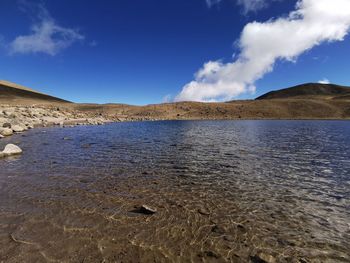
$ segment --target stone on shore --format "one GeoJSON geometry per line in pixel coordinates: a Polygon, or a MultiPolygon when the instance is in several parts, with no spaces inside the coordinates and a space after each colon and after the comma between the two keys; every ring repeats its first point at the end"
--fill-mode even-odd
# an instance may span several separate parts
{"type": "Polygon", "coordinates": [[[0,153],[0,157],[4,157],[8,156],[17,155],[22,153],[22,149],[19,147],[13,144],[8,144],[4,147],[6,148],[1,152],[0,153]]]}
{"type": "Polygon", "coordinates": [[[9,128],[1,128],[0,130],[0,134],[4,136],[11,136],[13,134],[13,130],[9,128]]]}
{"type": "Polygon", "coordinates": [[[13,125],[12,128],[13,132],[22,132],[26,130],[26,128],[20,125],[13,125]]]}

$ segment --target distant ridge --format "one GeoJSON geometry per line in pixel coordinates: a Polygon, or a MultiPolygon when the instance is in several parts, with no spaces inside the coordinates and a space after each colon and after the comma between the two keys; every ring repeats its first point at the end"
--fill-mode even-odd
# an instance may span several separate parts
{"type": "Polygon", "coordinates": [[[65,100],[45,94],[29,88],[4,80],[0,80],[0,102],[6,103],[7,102],[12,102],[16,101],[21,102],[44,103],[58,102],[63,103],[70,103],[69,101],[65,100]]]}
{"type": "Polygon", "coordinates": [[[288,88],[269,92],[255,99],[257,100],[274,99],[284,99],[301,98],[301,99],[305,98],[320,97],[320,96],[327,97],[330,99],[348,98],[350,95],[350,87],[341,86],[332,84],[308,83],[306,84],[299,85],[292,87],[288,88]]]}

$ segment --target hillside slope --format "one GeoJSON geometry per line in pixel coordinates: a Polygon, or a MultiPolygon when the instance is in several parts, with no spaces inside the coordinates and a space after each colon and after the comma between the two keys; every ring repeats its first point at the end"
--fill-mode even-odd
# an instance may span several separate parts
{"type": "Polygon", "coordinates": [[[5,104],[35,104],[58,103],[70,103],[68,101],[48,95],[17,84],[2,80],[0,80],[0,103],[5,104]]]}
{"type": "Polygon", "coordinates": [[[303,99],[310,98],[318,98],[322,97],[325,99],[333,99],[348,98],[350,95],[350,88],[342,86],[331,84],[307,83],[309,84],[304,84],[284,89],[269,92],[255,99],[257,100],[272,99],[291,99],[291,98],[295,99],[299,98],[303,99]]]}
{"type": "Polygon", "coordinates": [[[307,84],[268,93],[254,100],[234,101],[223,103],[211,103],[189,102],[168,103],[139,106],[120,104],[84,104],[68,103],[67,101],[44,94],[12,83],[0,81],[0,105],[10,104],[14,106],[25,105],[43,105],[48,108],[51,106],[57,107],[85,115],[98,116],[102,116],[108,119],[127,121],[158,120],[218,120],[247,119],[350,119],[350,88],[332,85],[307,84]]]}

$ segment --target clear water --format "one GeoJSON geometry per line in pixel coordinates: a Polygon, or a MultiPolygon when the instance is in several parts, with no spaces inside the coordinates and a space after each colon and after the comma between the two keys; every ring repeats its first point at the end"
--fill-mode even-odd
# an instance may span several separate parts
{"type": "Polygon", "coordinates": [[[279,262],[350,262],[350,122],[344,121],[171,121],[167,122],[149,122],[117,123],[103,126],[37,129],[0,141],[1,147],[10,142],[18,144],[24,151],[21,156],[0,160],[0,262],[208,262],[257,262],[255,255],[279,262]],[[136,213],[135,207],[146,204],[158,211],[153,216],[136,213]]]}

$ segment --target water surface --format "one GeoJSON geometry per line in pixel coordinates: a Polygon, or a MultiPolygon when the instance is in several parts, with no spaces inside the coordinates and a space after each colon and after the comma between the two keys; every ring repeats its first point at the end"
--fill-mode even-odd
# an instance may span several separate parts
{"type": "Polygon", "coordinates": [[[10,142],[18,144],[25,152],[21,156],[0,160],[0,262],[208,262],[242,262],[257,261],[256,255],[280,262],[350,262],[350,122],[342,121],[174,121],[170,122],[147,122],[119,123],[102,126],[37,129],[0,141],[1,147],[10,142]],[[158,210],[155,215],[142,215],[134,209],[144,203],[158,210]]]}

